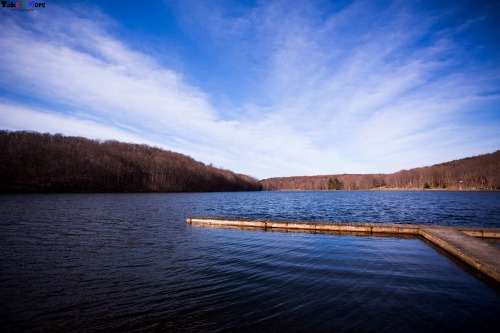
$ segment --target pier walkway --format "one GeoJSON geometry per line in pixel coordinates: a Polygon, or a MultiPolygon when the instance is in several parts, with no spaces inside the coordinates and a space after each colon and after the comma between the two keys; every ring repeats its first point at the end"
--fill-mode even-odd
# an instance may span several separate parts
{"type": "Polygon", "coordinates": [[[326,233],[330,232],[345,233],[380,234],[391,234],[414,235],[423,237],[430,241],[479,271],[500,282],[500,248],[481,239],[482,238],[495,238],[500,239],[500,228],[445,226],[402,224],[370,223],[338,222],[324,222],[281,220],[247,219],[216,217],[189,217],[185,220],[188,224],[205,226],[220,227],[254,228],[298,231],[303,232],[326,233]]]}

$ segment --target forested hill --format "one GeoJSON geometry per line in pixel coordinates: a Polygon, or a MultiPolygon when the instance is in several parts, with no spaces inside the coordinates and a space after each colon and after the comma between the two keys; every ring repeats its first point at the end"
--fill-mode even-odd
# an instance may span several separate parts
{"type": "Polygon", "coordinates": [[[264,190],[356,190],[379,189],[426,189],[473,190],[477,189],[490,190],[500,190],[500,150],[493,153],[453,161],[432,166],[400,171],[392,174],[350,174],[334,175],[287,177],[266,179],[261,181],[264,190]]]}
{"type": "Polygon", "coordinates": [[[224,191],[237,191],[260,190],[261,186],[257,179],[244,175],[206,165],[185,155],[144,145],[123,143],[115,141],[99,141],[78,137],[68,137],[60,135],[43,134],[32,132],[20,132],[0,131],[0,192],[177,192],[224,191]]]}

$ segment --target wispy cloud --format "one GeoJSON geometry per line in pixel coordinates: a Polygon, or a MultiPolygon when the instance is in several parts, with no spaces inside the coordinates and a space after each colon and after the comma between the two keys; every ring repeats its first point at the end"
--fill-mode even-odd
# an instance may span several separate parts
{"type": "Polygon", "coordinates": [[[227,63],[228,74],[213,69],[211,82],[200,82],[178,69],[165,67],[162,61],[134,48],[131,40],[121,39],[112,33],[120,25],[99,12],[58,8],[25,17],[2,13],[0,42],[0,83],[3,87],[0,104],[0,128],[30,129],[154,144],[188,154],[199,160],[263,178],[271,176],[352,172],[388,172],[491,151],[499,148],[500,139],[496,131],[500,122],[497,112],[500,102],[499,94],[490,88],[500,82],[500,70],[471,59],[471,51],[456,41],[456,36],[484,20],[480,18],[439,29],[435,27],[451,13],[433,15],[397,3],[381,9],[367,2],[357,1],[344,8],[333,8],[327,13],[308,2],[292,7],[283,2],[266,2],[256,7],[235,9],[204,3],[190,3],[189,15],[183,12],[185,29],[200,40],[200,49],[210,53],[214,62],[227,63]],[[226,94],[227,104],[220,100],[226,94]]]}
{"type": "Polygon", "coordinates": [[[107,126],[97,122],[55,113],[51,111],[44,109],[23,106],[0,101],[0,110],[2,117],[1,121],[3,128],[7,128],[13,130],[22,130],[33,129],[41,132],[58,133],[64,132],[73,135],[99,139],[104,138],[128,142],[139,142],[154,145],[156,142],[148,141],[142,136],[133,134],[135,130],[122,130],[113,127],[107,126]]]}

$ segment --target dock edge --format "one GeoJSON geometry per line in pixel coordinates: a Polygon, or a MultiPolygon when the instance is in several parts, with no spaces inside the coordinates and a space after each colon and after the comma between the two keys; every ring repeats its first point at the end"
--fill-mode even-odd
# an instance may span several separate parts
{"type": "Polygon", "coordinates": [[[298,220],[282,220],[260,219],[239,218],[200,216],[186,217],[186,223],[192,225],[206,226],[224,228],[249,228],[285,230],[300,232],[311,232],[320,233],[324,232],[376,234],[387,234],[416,235],[424,238],[481,272],[500,283],[500,248],[481,240],[480,238],[493,238],[500,239],[500,228],[453,226],[422,225],[412,224],[365,223],[357,222],[322,222],[298,220]]]}

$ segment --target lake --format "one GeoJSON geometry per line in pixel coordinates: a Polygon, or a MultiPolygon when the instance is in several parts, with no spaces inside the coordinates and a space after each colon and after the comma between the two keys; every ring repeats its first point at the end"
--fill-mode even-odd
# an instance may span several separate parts
{"type": "Polygon", "coordinates": [[[255,192],[231,193],[0,195],[1,307],[0,331],[5,332],[257,332],[444,332],[498,332],[500,325],[500,289],[498,284],[484,278],[425,241],[409,237],[352,236],[208,228],[185,225],[186,216],[209,215],[234,217],[457,225],[500,227],[500,192],[342,192],[255,192]]]}

